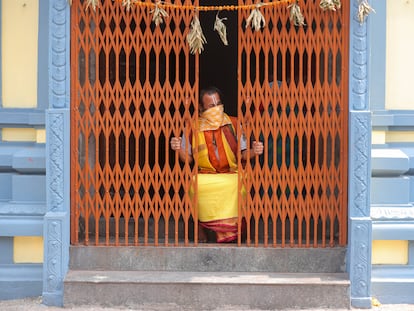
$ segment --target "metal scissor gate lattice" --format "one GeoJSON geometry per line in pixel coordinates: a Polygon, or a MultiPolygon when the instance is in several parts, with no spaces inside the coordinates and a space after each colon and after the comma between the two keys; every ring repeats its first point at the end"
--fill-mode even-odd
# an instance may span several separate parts
{"type": "MultiPolygon", "coordinates": [[[[102,0],[96,11],[85,9],[86,1],[73,0],[71,13],[71,244],[100,245],[197,245],[196,177],[197,167],[188,163],[180,163],[177,156],[169,147],[170,137],[192,132],[197,117],[199,85],[199,57],[190,54],[186,39],[194,14],[193,10],[166,8],[169,15],[159,27],[153,25],[150,5],[133,5],[129,11],[118,1],[102,0]],[[196,194],[190,197],[190,189],[196,194]]],[[[345,1],[341,9],[334,12],[320,10],[318,1],[299,1],[307,26],[297,27],[290,22],[287,3],[260,8],[268,24],[260,32],[245,27],[250,10],[238,10],[238,44],[235,55],[238,59],[238,121],[247,138],[265,141],[265,154],[254,161],[239,167],[239,186],[246,188],[247,196],[239,196],[239,217],[247,222],[247,235],[238,245],[281,247],[320,247],[347,244],[347,223],[348,37],[349,4],[345,1]]],[[[178,6],[198,6],[198,1],[173,1],[178,6]]],[[[239,7],[253,2],[239,0],[239,7]]]]}

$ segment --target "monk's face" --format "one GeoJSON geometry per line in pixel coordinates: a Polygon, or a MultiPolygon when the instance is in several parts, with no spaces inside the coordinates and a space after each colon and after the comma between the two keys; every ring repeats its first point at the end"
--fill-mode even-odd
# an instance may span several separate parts
{"type": "Polygon", "coordinates": [[[220,97],[218,93],[215,93],[211,94],[205,94],[202,99],[202,112],[208,109],[222,104],[220,97]]]}

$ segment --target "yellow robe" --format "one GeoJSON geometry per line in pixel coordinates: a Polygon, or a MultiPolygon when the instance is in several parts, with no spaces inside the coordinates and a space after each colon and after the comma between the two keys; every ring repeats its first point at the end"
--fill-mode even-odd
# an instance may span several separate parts
{"type": "MultiPolygon", "coordinates": [[[[228,172],[217,172],[215,168],[212,164],[209,157],[209,152],[213,152],[206,142],[205,132],[201,130],[198,134],[198,165],[200,171],[198,175],[198,218],[202,226],[216,232],[217,238],[217,242],[229,242],[237,239],[238,224],[237,226],[238,216],[238,185],[237,162],[236,156],[227,140],[226,136],[221,129],[222,152],[218,156],[227,158],[228,166],[228,172]]],[[[225,125],[232,127],[232,132],[235,133],[233,125],[225,125]]],[[[195,146],[194,137],[192,146],[195,146]]]]}

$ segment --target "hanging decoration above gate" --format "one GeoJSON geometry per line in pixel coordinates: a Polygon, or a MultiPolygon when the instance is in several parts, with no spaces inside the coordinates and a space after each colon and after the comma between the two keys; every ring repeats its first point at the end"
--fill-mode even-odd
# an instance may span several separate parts
{"type": "Polygon", "coordinates": [[[368,2],[367,0],[359,0],[358,12],[357,17],[361,25],[364,21],[368,15],[372,12],[376,13],[375,12],[375,11],[368,2]]]}
{"type": "MultiPolygon", "coordinates": [[[[299,4],[299,0],[278,0],[267,2],[258,2],[254,4],[246,5],[199,6],[191,5],[180,5],[158,0],[155,2],[146,2],[138,0],[111,0],[121,2],[128,12],[132,6],[140,6],[150,8],[150,14],[152,14],[152,20],[156,26],[161,25],[168,16],[167,9],[188,10],[195,12],[195,15],[191,23],[190,30],[187,36],[187,42],[192,54],[200,53],[204,50],[204,46],[207,42],[202,30],[198,15],[199,11],[217,11],[216,19],[214,25],[214,29],[219,35],[224,45],[228,45],[226,25],[223,23],[228,18],[218,18],[219,11],[252,10],[246,21],[246,30],[248,27],[257,32],[266,26],[266,20],[260,9],[265,6],[277,6],[283,4],[290,3],[287,7],[290,11],[290,20],[296,26],[306,26],[305,19],[301,11],[299,4]]],[[[368,2],[368,0],[358,0],[358,10],[356,18],[362,24],[366,19],[369,14],[375,11],[368,2]]],[[[319,7],[324,10],[336,11],[341,8],[341,0],[320,0],[319,7]]],[[[90,7],[95,11],[99,6],[101,0],[85,0],[85,11],[90,7]]],[[[73,0],[67,0],[70,4],[73,0]]]]}

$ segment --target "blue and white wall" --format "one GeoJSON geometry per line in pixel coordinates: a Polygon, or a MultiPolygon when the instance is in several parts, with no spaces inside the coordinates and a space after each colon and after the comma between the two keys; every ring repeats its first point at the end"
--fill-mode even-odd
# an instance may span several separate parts
{"type": "Polygon", "coordinates": [[[44,255],[43,248],[43,220],[46,209],[45,164],[45,109],[47,105],[48,80],[47,59],[47,24],[42,21],[47,15],[48,1],[40,0],[1,0],[0,5],[0,172],[0,299],[6,299],[41,295],[43,280],[42,270],[44,255]]]}
{"type": "Polygon", "coordinates": [[[372,170],[371,193],[371,212],[373,236],[372,251],[372,296],[377,298],[381,303],[414,303],[414,160],[414,60],[412,53],[414,46],[414,0],[392,0],[384,1],[376,0],[372,3],[377,12],[371,16],[371,69],[370,100],[372,115],[372,170]]]}
{"type": "MultiPolygon", "coordinates": [[[[44,303],[50,305],[61,305],[63,280],[68,268],[70,201],[69,195],[70,139],[69,111],[70,85],[70,9],[67,0],[0,0],[0,256],[0,299],[42,295],[44,303]]],[[[414,0],[370,0],[376,12],[370,15],[366,23],[360,24],[356,18],[358,0],[352,0],[350,17],[350,72],[349,201],[349,247],[348,268],[351,280],[351,301],[354,306],[370,307],[371,295],[383,302],[405,302],[408,297],[406,289],[413,293],[414,239],[413,216],[414,188],[414,107],[412,75],[414,71],[414,58],[410,57],[414,46],[414,0]],[[391,296],[393,291],[401,294],[391,296]]]]}

